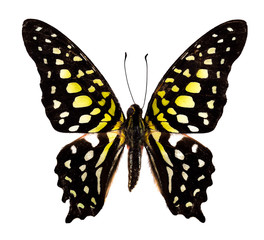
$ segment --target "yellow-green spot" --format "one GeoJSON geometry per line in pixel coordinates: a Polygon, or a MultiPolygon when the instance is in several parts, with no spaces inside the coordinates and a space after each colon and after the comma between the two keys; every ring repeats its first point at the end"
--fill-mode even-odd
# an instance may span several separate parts
{"type": "Polygon", "coordinates": [[[75,108],[81,108],[90,106],[92,103],[92,102],[91,98],[85,95],[80,95],[82,96],[78,96],[74,99],[73,106],[75,108]]]}
{"type": "Polygon", "coordinates": [[[184,89],[188,92],[193,93],[198,93],[202,90],[201,89],[200,83],[196,82],[190,82],[186,87],[186,89],[184,89]]]}
{"type": "Polygon", "coordinates": [[[53,48],[53,54],[61,54],[61,50],[58,48],[53,48]]]}
{"type": "Polygon", "coordinates": [[[185,108],[192,108],[196,105],[195,104],[192,97],[191,96],[181,95],[180,96],[176,98],[175,102],[177,106],[185,108]]]}
{"type": "Polygon", "coordinates": [[[179,131],[171,126],[168,122],[161,122],[161,124],[163,127],[164,128],[169,132],[175,133],[179,133],[179,131]]]}
{"type": "Polygon", "coordinates": [[[106,113],[105,115],[104,113],[104,118],[100,121],[102,121],[106,122],[111,121],[111,116],[110,115],[106,113]]]}
{"type": "Polygon", "coordinates": [[[65,180],[71,182],[72,182],[72,179],[67,176],[65,176],[65,180]]]}
{"type": "Polygon", "coordinates": [[[60,72],[60,78],[65,79],[67,79],[71,77],[71,74],[69,70],[67,69],[61,69],[60,72]]]}
{"type": "Polygon", "coordinates": [[[185,60],[190,61],[195,60],[195,57],[193,56],[189,56],[185,58],[187,59],[185,60]]]}
{"type": "Polygon", "coordinates": [[[179,90],[179,88],[175,85],[170,89],[174,92],[178,92],[179,90]]]}
{"type": "Polygon", "coordinates": [[[100,122],[97,126],[89,131],[90,133],[94,132],[98,132],[102,129],[107,125],[107,122],[100,122]]]}
{"type": "Polygon", "coordinates": [[[103,100],[98,101],[98,104],[102,106],[104,106],[106,102],[105,99],[101,99],[103,100]]]}
{"type": "Polygon", "coordinates": [[[171,82],[172,84],[174,81],[174,79],[172,78],[168,78],[164,81],[167,83],[171,82]]]}
{"type": "Polygon", "coordinates": [[[82,203],[78,203],[77,206],[79,208],[80,208],[84,209],[85,207],[82,203]]]}
{"type": "Polygon", "coordinates": [[[94,86],[90,86],[88,89],[88,91],[92,93],[93,92],[95,91],[95,87],[94,86]]]}
{"type": "Polygon", "coordinates": [[[99,79],[95,79],[92,81],[96,84],[98,84],[98,86],[103,86],[104,85],[102,81],[99,79]]]}
{"type": "Polygon", "coordinates": [[[110,94],[110,92],[103,92],[101,93],[104,98],[107,98],[110,94]]]}
{"type": "Polygon", "coordinates": [[[74,196],[75,198],[77,196],[76,192],[74,190],[70,190],[70,194],[74,196]]]}
{"type": "Polygon", "coordinates": [[[88,74],[91,74],[95,72],[92,70],[87,70],[86,73],[86,74],[90,75],[88,74]]]}
{"type": "Polygon", "coordinates": [[[157,116],[157,120],[163,122],[163,121],[167,121],[168,120],[164,118],[164,114],[162,113],[161,113],[157,116]]]}
{"type": "Polygon", "coordinates": [[[75,82],[71,82],[70,84],[69,82],[66,88],[67,92],[70,93],[76,93],[81,91],[82,89],[80,85],[79,84],[75,82]]]}
{"type": "Polygon", "coordinates": [[[91,116],[87,114],[82,115],[79,119],[79,123],[81,124],[83,123],[87,123],[91,120],[91,116]]]}
{"type": "Polygon", "coordinates": [[[197,77],[203,79],[208,78],[208,70],[206,69],[199,69],[196,74],[197,77]]]}
{"type": "Polygon", "coordinates": [[[209,109],[213,109],[214,107],[214,102],[216,101],[212,100],[210,101],[209,102],[208,100],[207,105],[209,109]]]}
{"type": "Polygon", "coordinates": [[[156,97],[153,101],[152,106],[154,116],[158,114],[160,110],[159,109],[157,105],[157,100],[156,97]]]}
{"type": "Polygon", "coordinates": [[[100,113],[102,111],[98,108],[94,108],[90,113],[92,115],[96,115],[100,113]]]}
{"type": "Polygon", "coordinates": [[[96,201],[94,197],[93,198],[92,196],[91,201],[94,205],[96,205],[96,201]]]}
{"type": "Polygon", "coordinates": [[[166,92],[164,91],[158,91],[157,95],[158,94],[161,98],[163,98],[166,92]]]}
{"type": "Polygon", "coordinates": [[[64,164],[65,167],[69,169],[71,168],[70,163],[71,165],[71,160],[67,160],[64,164]]]}
{"type": "Polygon", "coordinates": [[[113,117],[115,114],[116,107],[113,99],[111,99],[111,106],[109,110],[108,111],[113,117]]]}
{"type": "Polygon", "coordinates": [[[186,69],[183,73],[183,75],[189,78],[191,75],[189,71],[189,69],[186,69]]]}
{"type": "Polygon", "coordinates": [[[73,61],[82,61],[82,58],[79,56],[74,56],[73,61]]]}
{"type": "Polygon", "coordinates": [[[183,71],[182,70],[177,68],[175,68],[174,71],[175,72],[179,74],[183,71]]]}
{"type": "Polygon", "coordinates": [[[209,54],[214,54],[216,52],[216,48],[214,47],[210,48],[209,48],[207,52],[209,54]]]}
{"type": "Polygon", "coordinates": [[[173,108],[169,108],[168,107],[167,112],[172,115],[176,115],[176,112],[173,108]]]}
{"type": "Polygon", "coordinates": [[[167,106],[169,104],[169,100],[167,100],[164,98],[163,97],[162,101],[161,101],[163,106],[167,106]]]}
{"type": "Polygon", "coordinates": [[[81,78],[80,77],[84,76],[84,74],[82,70],[78,70],[77,78],[81,78]]]}

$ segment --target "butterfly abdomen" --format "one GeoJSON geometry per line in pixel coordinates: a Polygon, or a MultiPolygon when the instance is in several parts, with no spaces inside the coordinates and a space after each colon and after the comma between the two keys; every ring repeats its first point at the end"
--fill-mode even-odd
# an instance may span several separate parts
{"type": "Polygon", "coordinates": [[[129,151],[128,152],[128,165],[129,176],[128,186],[130,192],[135,186],[138,180],[141,163],[142,148],[144,143],[144,139],[145,127],[142,117],[142,110],[138,105],[134,104],[128,109],[127,114],[127,121],[125,125],[125,129],[126,143],[128,147],[129,151]]]}

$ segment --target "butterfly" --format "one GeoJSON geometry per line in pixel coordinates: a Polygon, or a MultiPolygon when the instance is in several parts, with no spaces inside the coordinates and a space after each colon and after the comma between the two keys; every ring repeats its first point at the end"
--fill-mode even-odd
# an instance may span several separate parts
{"type": "Polygon", "coordinates": [[[103,76],[88,57],[68,38],[55,28],[39,20],[28,19],[23,22],[22,34],[26,50],[35,63],[41,78],[42,102],[45,108],[46,114],[55,130],[70,133],[85,133],[81,137],[65,146],[58,154],[55,171],[58,176],[58,186],[63,189],[63,202],[69,199],[70,207],[66,220],[67,224],[76,218],[84,219],[88,216],[96,216],[103,206],[125,145],[128,147],[128,187],[130,192],[138,181],[141,164],[142,149],[144,145],[147,152],[151,169],[160,192],[164,198],[169,209],[173,215],[182,214],[187,218],[194,217],[204,223],[205,218],[201,210],[201,204],[207,200],[206,189],[213,184],[211,176],[215,169],[212,162],[212,154],[210,150],[186,134],[191,133],[204,133],[212,131],[215,127],[223,112],[223,108],[226,103],[227,77],[233,63],[241,53],[246,41],[247,33],[247,26],[244,20],[234,20],[226,22],[212,29],[195,42],[172,64],[159,83],[150,100],[144,118],[142,114],[142,110],[136,103],[130,106],[125,116],[113,91],[103,76]]]}

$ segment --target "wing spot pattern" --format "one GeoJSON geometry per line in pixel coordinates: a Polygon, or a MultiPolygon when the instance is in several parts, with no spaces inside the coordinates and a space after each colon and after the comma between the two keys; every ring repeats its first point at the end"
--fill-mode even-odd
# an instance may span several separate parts
{"type": "Polygon", "coordinates": [[[72,126],[68,129],[70,132],[75,132],[79,129],[79,125],[74,125],[72,126]]]}
{"type": "Polygon", "coordinates": [[[180,160],[184,160],[185,156],[184,155],[180,150],[176,149],[175,150],[175,157],[180,160]]]}
{"type": "Polygon", "coordinates": [[[195,126],[191,125],[188,125],[189,130],[192,132],[199,132],[199,128],[195,126]]]}
{"type": "Polygon", "coordinates": [[[195,102],[194,102],[192,97],[191,96],[181,95],[177,97],[175,101],[176,105],[180,107],[187,108],[193,108],[195,106],[195,102]]]}
{"type": "Polygon", "coordinates": [[[61,102],[57,100],[53,100],[53,107],[54,109],[58,109],[61,105],[61,102]]]}
{"type": "Polygon", "coordinates": [[[183,114],[178,114],[177,117],[177,121],[180,123],[187,124],[189,121],[187,116],[183,114]]]}
{"type": "Polygon", "coordinates": [[[191,77],[191,75],[189,69],[186,69],[183,73],[183,75],[187,77],[187,78],[191,77]]]}
{"type": "Polygon", "coordinates": [[[92,150],[90,150],[85,154],[84,159],[86,161],[87,161],[91,160],[94,156],[94,151],[92,150]]]}

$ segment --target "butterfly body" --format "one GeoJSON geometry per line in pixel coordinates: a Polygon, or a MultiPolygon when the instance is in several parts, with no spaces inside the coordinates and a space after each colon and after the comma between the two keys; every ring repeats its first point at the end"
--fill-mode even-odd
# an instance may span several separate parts
{"type": "Polygon", "coordinates": [[[159,189],[173,215],[182,214],[187,218],[195,217],[204,223],[205,218],[201,210],[201,204],[207,200],[206,190],[212,183],[211,175],[215,171],[212,161],[212,154],[210,150],[194,139],[186,135],[186,133],[205,133],[213,130],[221,116],[226,103],[227,77],[233,63],[238,57],[242,51],[247,38],[247,26],[244,20],[235,20],[226,22],[212,29],[191,45],[172,65],[159,83],[150,100],[144,118],[142,114],[142,109],[134,103],[128,110],[126,119],[113,91],[103,76],[88,57],[68,38],[58,30],[44,22],[30,18],[24,22],[22,31],[24,43],[28,53],[35,62],[41,78],[42,101],[49,119],[54,129],[60,132],[77,133],[85,134],[62,148],[57,157],[57,163],[55,170],[58,176],[58,186],[63,189],[63,201],[70,200],[70,209],[65,222],[70,222],[75,218],[83,219],[88,216],[96,216],[102,208],[125,145],[128,145],[128,187],[130,191],[134,188],[138,180],[141,165],[142,147],[146,148],[152,173],[159,189]]]}

